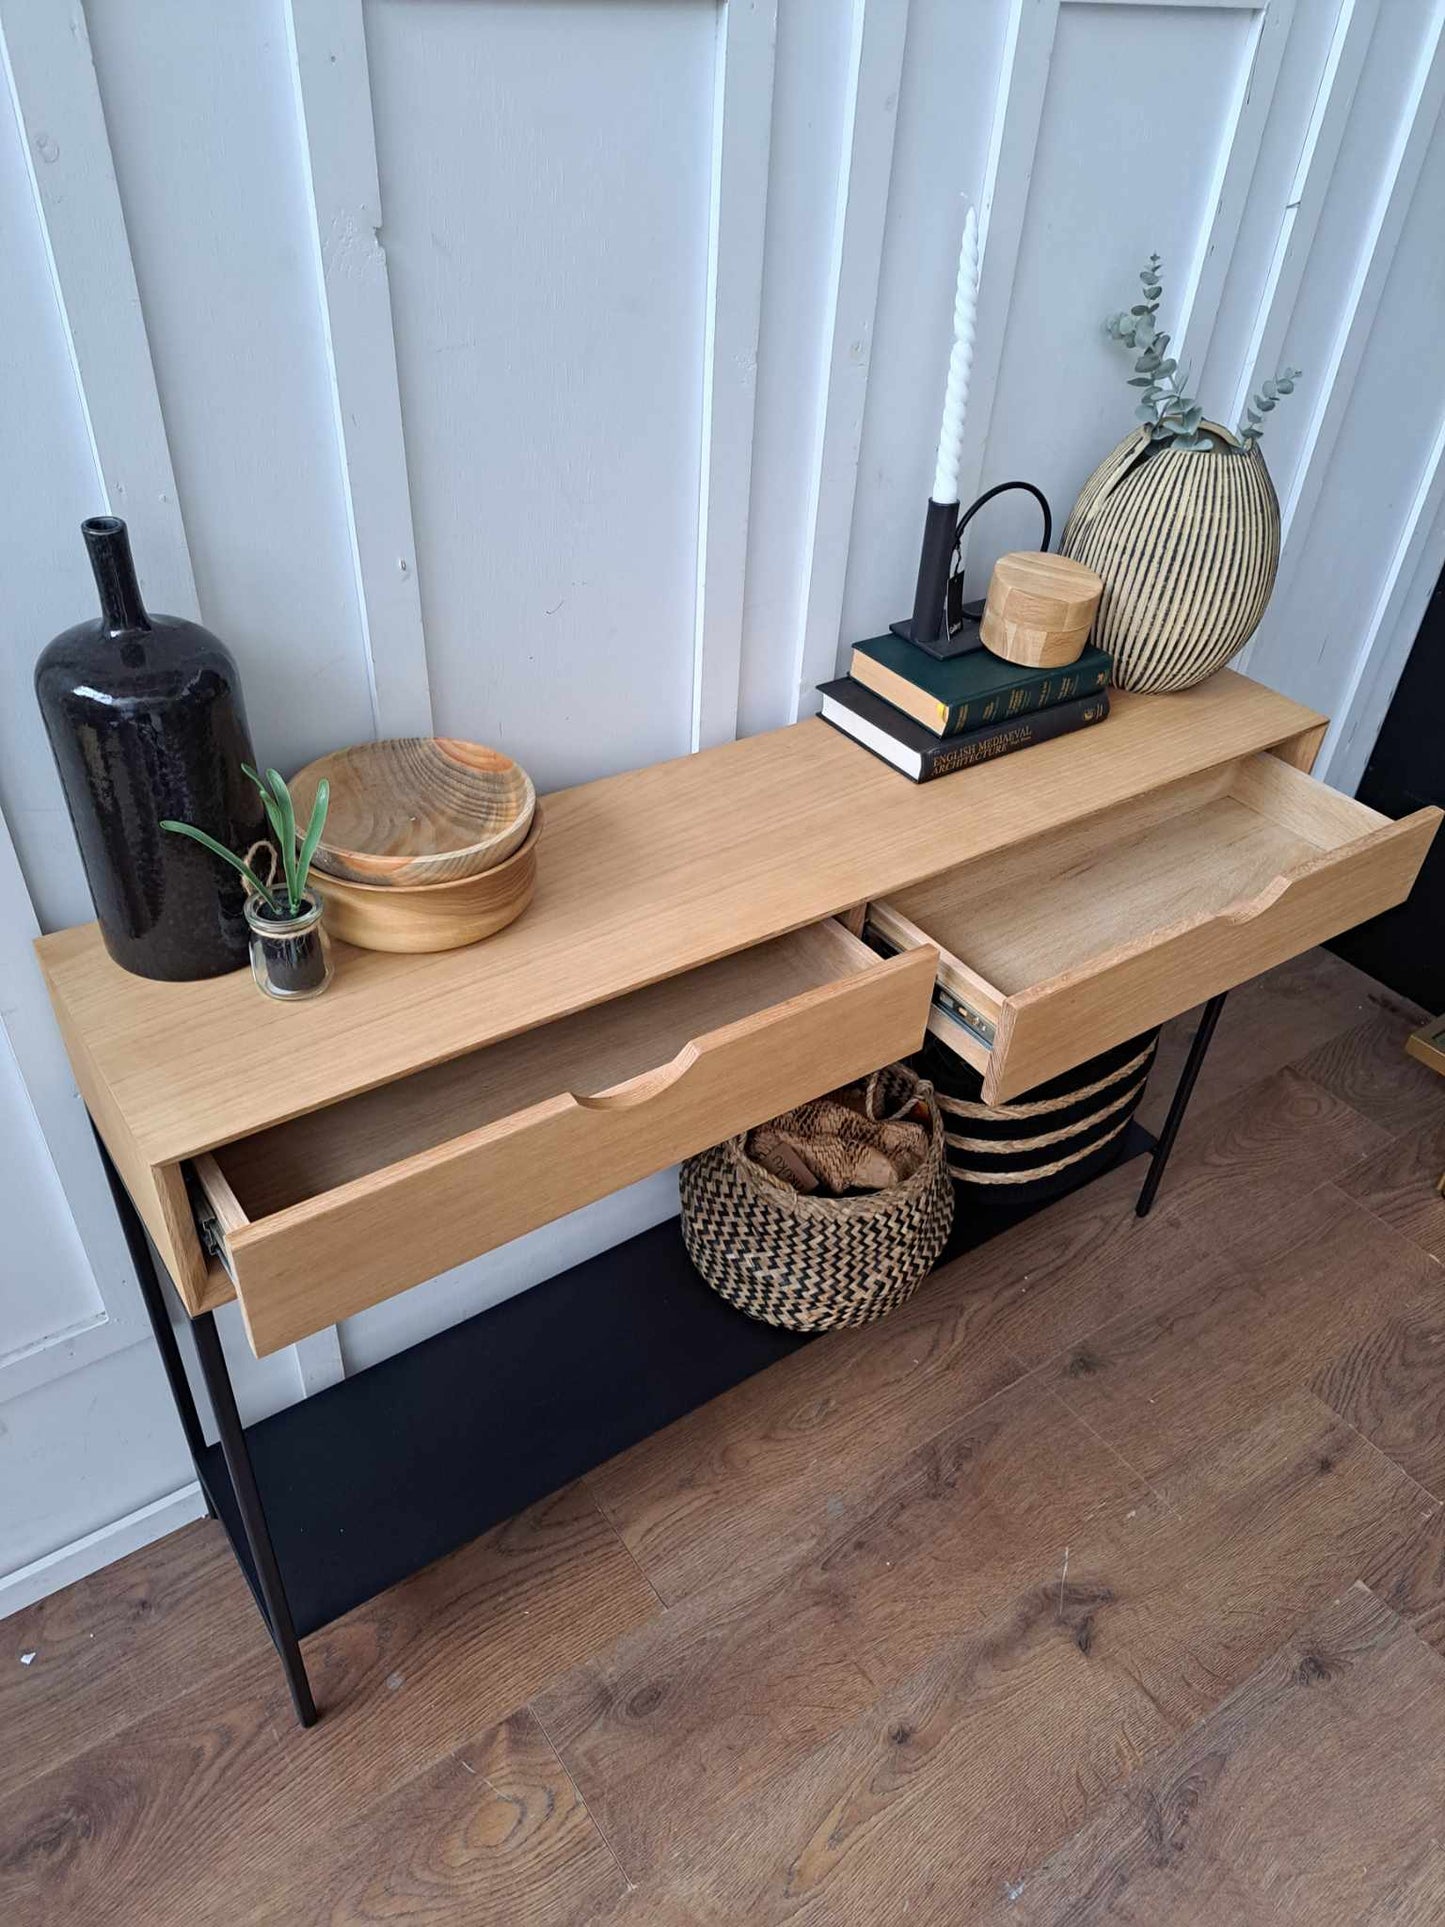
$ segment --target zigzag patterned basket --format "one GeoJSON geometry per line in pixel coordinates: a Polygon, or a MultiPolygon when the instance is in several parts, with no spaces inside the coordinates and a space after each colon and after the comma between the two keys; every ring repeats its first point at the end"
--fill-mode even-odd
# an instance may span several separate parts
{"type": "Polygon", "coordinates": [[[953,1189],[946,1165],[942,1119],[931,1086],[901,1065],[877,1073],[891,1108],[921,1098],[928,1106],[931,1142],[927,1160],[904,1183],[865,1195],[837,1197],[800,1196],[748,1157],[744,1137],[736,1137],[683,1163],[680,1175],[683,1237],[691,1260],[705,1281],[733,1306],[758,1320],[793,1330],[814,1331],[860,1326],[880,1318],[907,1299],[924,1279],[946,1243],[953,1217],[953,1189]]]}
{"type": "Polygon", "coordinates": [[[1147,428],[1136,430],[1107,455],[1083,486],[1061,537],[1060,552],[1098,572],[1105,585],[1090,640],[1113,656],[1113,682],[1123,690],[1162,692],[1186,689],[1212,675],[1244,647],[1262,618],[1274,585],[1280,546],[1280,506],[1259,446],[1243,451],[1225,428],[1205,423],[1222,445],[1210,451],[1185,451],[1150,443],[1147,428]]]}

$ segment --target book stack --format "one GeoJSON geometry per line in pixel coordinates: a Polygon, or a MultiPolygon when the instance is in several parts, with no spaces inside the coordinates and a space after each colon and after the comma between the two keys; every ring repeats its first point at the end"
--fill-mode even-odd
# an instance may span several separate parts
{"type": "Polygon", "coordinates": [[[1111,657],[1092,645],[1065,667],[1039,668],[1009,662],[981,647],[948,659],[937,659],[908,640],[892,633],[855,644],[848,675],[820,686],[823,719],[919,783],[1097,724],[1108,716],[1111,657]]]}

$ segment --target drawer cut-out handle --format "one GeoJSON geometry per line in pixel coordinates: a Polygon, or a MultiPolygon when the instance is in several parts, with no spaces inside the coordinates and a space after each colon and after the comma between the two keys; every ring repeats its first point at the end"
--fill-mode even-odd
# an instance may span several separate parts
{"type": "Polygon", "coordinates": [[[1298,874],[1281,873],[1253,897],[1233,906],[1222,914],[1228,922],[1241,926],[1252,922],[1274,906],[1289,890],[1298,878],[1298,874]]]}
{"type": "Polygon", "coordinates": [[[621,1084],[599,1093],[571,1092],[573,1099],[582,1108],[604,1111],[617,1111],[634,1109],[660,1096],[680,1080],[698,1059],[701,1053],[696,1042],[689,1042],[669,1062],[643,1072],[621,1084]]]}

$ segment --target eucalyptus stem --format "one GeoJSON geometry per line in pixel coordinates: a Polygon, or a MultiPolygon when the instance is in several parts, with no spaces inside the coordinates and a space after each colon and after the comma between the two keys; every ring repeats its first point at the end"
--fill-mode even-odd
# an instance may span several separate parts
{"type": "MultiPolygon", "coordinates": [[[[1110,338],[1135,352],[1134,371],[1128,385],[1143,391],[1135,412],[1138,420],[1147,425],[1151,441],[1199,452],[1214,447],[1213,437],[1203,427],[1203,408],[1188,392],[1188,372],[1181,374],[1176,360],[1168,356],[1170,336],[1155,327],[1162,291],[1162,259],[1156,252],[1140,272],[1143,299],[1127,310],[1108,315],[1104,327],[1110,338]]],[[[1264,415],[1273,409],[1279,396],[1290,394],[1302,371],[1287,366],[1258,390],[1236,432],[1243,449],[1253,449],[1260,439],[1264,415]]]]}

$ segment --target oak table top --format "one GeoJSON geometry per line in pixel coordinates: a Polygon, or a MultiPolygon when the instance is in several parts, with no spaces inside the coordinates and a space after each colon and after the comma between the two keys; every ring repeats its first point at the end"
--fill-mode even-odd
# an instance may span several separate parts
{"type": "Polygon", "coordinates": [[[107,957],[95,923],[43,936],[36,948],[71,1048],[148,1165],[162,1166],[797,928],[1223,762],[1317,732],[1323,717],[1229,670],[1183,695],[1116,695],[1108,723],[937,782],[916,787],[818,719],[548,796],[535,902],[519,921],[483,944],[442,954],[391,955],[337,947],[335,982],[320,999],[293,1005],[261,998],[245,971],[198,983],[164,984],[126,974],[107,957]]]}

